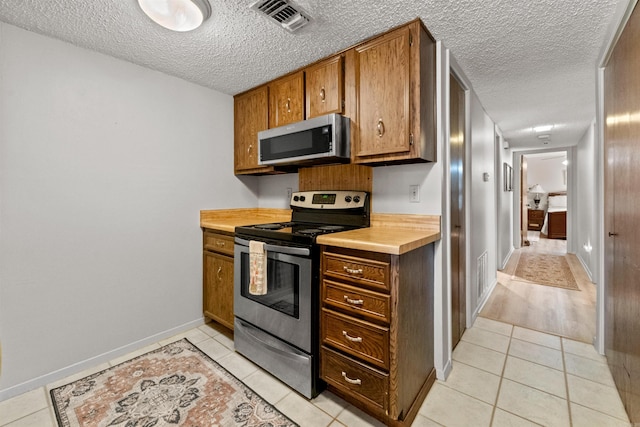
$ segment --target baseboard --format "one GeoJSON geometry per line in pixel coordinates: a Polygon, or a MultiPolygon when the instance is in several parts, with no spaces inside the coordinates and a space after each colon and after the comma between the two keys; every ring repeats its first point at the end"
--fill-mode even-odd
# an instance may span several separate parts
{"type": "Polygon", "coordinates": [[[24,382],[2,390],[0,390],[0,402],[46,385],[91,368],[129,353],[146,346],[170,337],[177,334],[204,324],[204,318],[200,318],[192,321],[120,347],[49,373],[24,382]]]}
{"type": "Polygon", "coordinates": [[[594,282],[592,273],[591,272],[589,268],[583,259],[579,254],[576,254],[576,256],[581,263],[584,269],[587,274],[590,281],[593,282],[594,282]]]}
{"type": "Polygon", "coordinates": [[[448,377],[452,370],[452,361],[451,359],[447,360],[447,361],[442,369],[436,369],[436,377],[438,380],[445,381],[448,377]]]}
{"type": "Polygon", "coordinates": [[[472,325],[476,318],[479,314],[482,309],[487,302],[490,296],[498,282],[497,278],[496,278],[489,287],[482,297],[476,309],[475,309],[472,317],[473,321],[471,324],[472,325]]]}
{"type": "Polygon", "coordinates": [[[510,249],[510,250],[506,257],[504,259],[500,267],[500,270],[504,270],[505,269],[508,262],[513,254],[515,250],[515,249],[512,245],[510,249]]]}

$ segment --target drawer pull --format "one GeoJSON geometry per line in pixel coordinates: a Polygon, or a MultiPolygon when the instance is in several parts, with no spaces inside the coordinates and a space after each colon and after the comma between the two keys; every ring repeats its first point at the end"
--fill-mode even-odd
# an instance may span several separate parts
{"type": "Polygon", "coordinates": [[[358,300],[352,299],[351,299],[346,295],[344,295],[344,299],[347,303],[355,305],[363,305],[364,301],[361,299],[356,299],[358,300]]]}
{"type": "Polygon", "coordinates": [[[217,246],[221,247],[225,247],[225,242],[218,241],[216,244],[217,244],[217,246]]]}
{"type": "Polygon", "coordinates": [[[362,337],[354,337],[350,336],[347,332],[343,330],[342,333],[345,338],[350,341],[355,342],[362,342],[362,337]]]}
{"type": "Polygon", "coordinates": [[[348,383],[356,385],[361,385],[362,381],[359,379],[352,379],[347,376],[346,372],[342,371],[342,376],[348,383]]]}
{"type": "Polygon", "coordinates": [[[343,266],[344,271],[351,274],[362,274],[363,272],[363,270],[361,269],[350,269],[349,267],[345,266],[343,266]]]}
{"type": "Polygon", "coordinates": [[[222,267],[219,267],[217,273],[217,277],[220,282],[222,279],[221,275],[222,267]]]}

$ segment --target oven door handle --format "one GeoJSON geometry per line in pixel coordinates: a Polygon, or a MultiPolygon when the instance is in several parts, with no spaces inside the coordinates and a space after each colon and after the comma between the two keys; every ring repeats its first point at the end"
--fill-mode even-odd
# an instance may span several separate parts
{"type": "MultiPolygon", "coordinates": [[[[306,248],[293,247],[277,245],[268,244],[264,244],[264,250],[268,252],[287,254],[291,255],[308,256],[310,255],[310,249],[306,248]]],[[[235,239],[235,243],[249,247],[249,240],[243,239],[236,237],[235,239]]]]}

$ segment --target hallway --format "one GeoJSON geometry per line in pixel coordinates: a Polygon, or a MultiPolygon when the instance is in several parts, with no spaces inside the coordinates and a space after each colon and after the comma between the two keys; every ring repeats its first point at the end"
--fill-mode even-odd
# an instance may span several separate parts
{"type": "Polygon", "coordinates": [[[595,335],[596,314],[595,310],[596,298],[596,287],[589,279],[576,255],[566,253],[566,240],[540,238],[539,233],[529,231],[529,238],[531,245],[514,251],[504,270],[497,272],[498,282],[487,302],[481,311],[480,316],[523,327],[569,338],[591,344],[595,335]],[[520,255],[526,252],[544,253],[565,256],[578,285],[580,291],[571,290],[531,283],[520,279],[514,276],[520,255]]]}

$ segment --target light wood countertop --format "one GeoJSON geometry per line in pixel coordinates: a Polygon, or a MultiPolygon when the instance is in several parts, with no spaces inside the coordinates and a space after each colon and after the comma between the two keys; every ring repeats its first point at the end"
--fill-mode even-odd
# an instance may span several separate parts
{"type": "Polygon", "coordinates": [[[371,227],[318,236],[316,242],[323,245],[370,251],[395,255],[400,255],[422,246],[438,241],[441,237],[440,230],[440,216],[422,215],[388,214],[371,214],[371,227]]]}
{"type": "Polygon", "coordinates": [[[236,226],[252,225],[256,224],[278,222],[286,222],[291,220],[291,209],[259,208],[242,208],[240,209],[204,210],[200,211],[200,227],[205,228],[233,233],[236,226]]]}
{"type": "MultiPolygon", "coordinates": [[[[371,227],[323,235],[317,237],[317,243],[324,245],[333,246],[399,255],[433,242],[440,240],[440,216],[397,214],[371,214],[371,227]]],[[[287,209],[258,208],[245,208],[241,209],[206,210],[200,211],[200,226],[204,228],[233,233],[236,226],[250,225],[264,223],[291,221],[291,211],[287,209]]]]}

